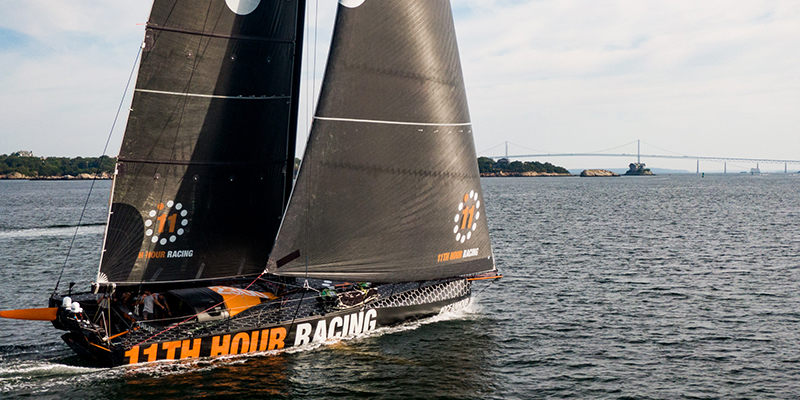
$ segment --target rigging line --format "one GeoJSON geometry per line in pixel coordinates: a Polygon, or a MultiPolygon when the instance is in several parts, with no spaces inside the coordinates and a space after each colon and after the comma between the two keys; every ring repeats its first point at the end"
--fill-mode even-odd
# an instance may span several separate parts
{"type": "Polygon", "coordinates": [[[501,279],[493,279],[490,283],[483,288],[480,292],[476,293],[476,296],[481,294],[482,293],[496,282],[500,280],[501,279]]]}
{"type": "MultiPolygon", "coordinates": [[[[58,278],[53,294],[56,294],[70,255],[72,249],[74,245],[76,238],[87,208],[94,187],[97,180],[96,173],[94,180],[93,178],[86,200],[73,236],[68,249],[66,257],[58,278]]],[[[115,117],[102,153],[104,156],[106,153],[114,130],[123,106],[124,102],[126,96],[140,57],[142,53],[142,47],[140,45],[127,82],[115,117]]],[[[102,168],[102,161],[98,164],[98,168],[102,168]]]]}
{"type": "Polygon", "coordinates": [[[313,61],[313,78],[314,84],[312,87],[312,91],[313,101],[312,105],[316,106],[316,92],[315,87],[316,73],[317,59],[316,61],[317,51],[317,46],[319,25],[318,24],[319,0],[316,0],[315,11],[314,37],[314,48],[313,54],[314,52],[313,61]]]}
{"type": "MultiPolygon", "coordinates": [[[[306,55],[305,61],[306,65],[306,100],[305,139],[307,145],[311,121],[311,100],[313,88],[312,81],[310,60],[311,60],[310,52],[312,47],[310,41],[310,32],[312,24],[306,22],[306,33],[305,40],[308,42],[305,49],[306,55]]],[[[305,7],[306,20],[310,20],[310,7],[305,7]]]]}
{"type": "MultiPolygon", "coordinates": [[[[141,341],[134,346],[138,346],[173,329],[180,326],[203,313],[207,312],[227,302],[224,300],[216,304],[181,321],[168,327],[165,329],[141,341]]],[[[248,285],[245,289],[246,291],[265,274],[267,270],[265,270],[248,285]]],[[[244,296],[241,293],[240,296],[244,296]]]]}

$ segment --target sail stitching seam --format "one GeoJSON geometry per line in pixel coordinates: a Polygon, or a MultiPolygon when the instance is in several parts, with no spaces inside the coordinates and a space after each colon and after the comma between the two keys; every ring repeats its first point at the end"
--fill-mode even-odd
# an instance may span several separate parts
{"type": "Polygon", "coordinates": [[[473,174],[468,174],[448,172],[443,172],[424,170],[418,170],[395,168],[384,167],[372,165],[358,165],[350,163],[340,162],[322,162],[323,165],[339,168],[365,171],[389,173],[405,175],[413,175],[425,177],[445,177],[465,179],[473,179],[477,176],[473,174]]]}
{"type": "Polygon", "coordinates": [[[398,125],[421,126],[467,126],[471,125],[471,122],[461,123],[434,123],[412,122],[397,121],[379,120],[357,119],[346,118],[326,117],[315,116],[314,119],[332,121],[348,122],[371,123],[379,124],[398,125]]]}
{"type": "Polygon", "coordinates": [[[148,29],[171,32],[188,34],[209,37],[228,39],[258,41],[275,43],[294,44],[294,40],[282,39],[277,39],[263,38],[254,36],[234,35],[225,35],[184,29],[164,27],[161,27],[148,24],[148,29]]]}
{"type": "Polygon", "coordinates": [[[236,96],[211,95],[207,94],[187,93],[168,91],[162,91],[146,89],[137,89],[134,91],[148,93],[174,95],[192,97],[196,97],[220,99],[254,100],[290,99],[290,96],[244,96],[240,95],[236,96]]]}

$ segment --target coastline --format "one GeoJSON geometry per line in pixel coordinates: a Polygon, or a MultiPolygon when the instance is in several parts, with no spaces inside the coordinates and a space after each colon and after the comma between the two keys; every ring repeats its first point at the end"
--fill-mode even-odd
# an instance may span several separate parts
{"type": "Polygon", "coordinates": [[[113,179],[113,175],[107,172],[103,172],[99,174],[91,173],[83,173],[75,176],[71,175],[38,176],[30,176],[24,175],[18,172],[4,175],[0,175],[0,180],[108,180],[113,179]]]}
{"type": "Polygon", "coordinates": [[[525,172],[507,172],[502,171],[498,172],[484,172],[480,173],[480,177],[569,177],[576,176],[568,173],[556,173],[527,171],[525,172]]]}

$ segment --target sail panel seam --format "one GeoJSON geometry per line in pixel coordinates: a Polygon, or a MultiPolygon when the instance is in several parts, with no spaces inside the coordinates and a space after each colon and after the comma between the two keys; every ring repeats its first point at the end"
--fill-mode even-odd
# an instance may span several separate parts
{"type": "Polygon", "coordinates": [[[255,36],[235,35],[226,35],[178,28],[156,26],[148,24],[147,28],[155,30],[179,33],[209,37],[226,39],[243,40],[267,42],[275,43],[290,44],[294,45],[294,40],[286,39],[273,39],[255,36]]]}
{"type": "Polygon", "coordinates": [[[221,99],[250,100],[272,100],[289,99],[291,96],[244,96],[240,95],[236,96],[229,96],[205,94],[176,92],[170,91],[162,91],[146,89],[135,89],[135,91],[140,92],[158,94],[175,95],[179,96],[194,97],[221,99]]]}
{"type": "Polygon", "coordinates": [[[443,171],[421,170],[397,168],[375,165],[362,165],[346,162],[337,162],[321,161],[322,165],[328,166],[335,168],[362,171],[385,173],[400,175],[410,175],[422,178],[448,178],[466,180],[471,180],[480,176],[477,174],[473,174],[453,172],[443,171]]]}
{"type": "Polygon", "coordinates": [[[471,125],[471,122],[461,123],[434,123],[412,122],[397,121],[379,120],[357,119],[345,118],[325,117],[315,116],[314,119],[330,121],[346,122],[369,123],[379,124],[396,125],[419,126],[467,126],[471,125]]]}
{"type": "Polygon", "coordinates": [[[158,160],[138,159],[119,157],[118,160],[122,163],[134,163],[155,164],[178,165],[214,166],[242,166],[265,165],[284,165],[285,160],[267,162],[263,161],[255,162],[226,162],[222,161],[218,162],[208,161],[174,160],[158,160]]]}

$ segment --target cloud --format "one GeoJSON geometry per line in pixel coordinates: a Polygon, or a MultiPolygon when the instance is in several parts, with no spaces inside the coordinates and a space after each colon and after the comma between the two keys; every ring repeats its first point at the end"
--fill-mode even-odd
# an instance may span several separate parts
{"type": "MultiPolygon", "coordinates": [[[[799,118],[790,114],[798,105],[800,82],[795,71],[800,57],[800,6],[791,1],[746,2],[712,1],[527,1],[523,2],[466,0],[460,3],[457,27],[479,149],[490,147],[505,139],[533,147],[572,152],[605,148],[604,143],[621,144],[640,137],[685,151],[710,152],[723,148],[720,143],[764,134],[762,127],[769,127],[776,140],[788,140],[799,118]],[[707,143],[697,143],[697,134],[708,135],[707,143]]],[[[797,154],[766,147],[729,147],[730,151],[769,153],[786,156],[797,154]]]]}
{"type": "MultiPolygon", "coordinates": [[[[33,150],[39,155],[94,156],[101,152],[144,31],[137,23],[146,22],[151,1],[84,1],[80,0],[62,1],[29,0],[22,2],[4,2],[0,7],[0,36],[15,38],[15,45],[0,47],[0,70],[4,71],[0,83],[0,119],[6,122],[0,130],[0,152],[11,152],[23,149],[33,150]]],[[[116,153],[120,138],[109,152],[116,153]]]]}
{"type": "MultiPolygon", "coordinates": [[[[800,61],[800,3],[789,0],[743,1],[565,0],[452,0],[478,150],[491,148],[506,140],[533,148],[559,152],[593,151],[640,139],[677,152],[742,157],[797,158],[796,126],[800,125],[800,78],[796,71],[800,61]]],[[[145,28],[135,25],[146,21],[152,0],[75,0],[65,1],[31,0],[0,3],[0,120],[0,152],[32,148],[42,155],[93,155],[99,151],[87,143],[103,143],[145,28]]],[[[336,1],[320,1],[318,18],[313,17],[317,2],[309,2],[311,18],[320,23],[316,47],[306,46],[318,57],[314,77],[304,72],[306,84],[321,82],[336,1]]]]}

